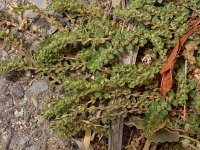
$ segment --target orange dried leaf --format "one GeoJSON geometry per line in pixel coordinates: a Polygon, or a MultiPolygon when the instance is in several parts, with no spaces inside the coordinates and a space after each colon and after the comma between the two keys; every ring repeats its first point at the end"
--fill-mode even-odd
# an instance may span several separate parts
{"type": "Polygon", "coordinates": [[[178,38],[178,41],[175,47],[169,57],[167,61],[164,65],[160,72],[162,74],[166,72],[167,71],[168,71],[173,68],[174,62],[174,60],[176,57],[180,47],[180,41],[178,38]]]}
{"type": "Polygon", "coordinates": [[[166,96],[166,93],[171,89],[173,81],[172,74],[174,63],[174,61],[181,48],[181,47],[185,42],[190,35],[199,27],[200,22],[200,18],[198,18],[193,26],[179,39],[178,40],[178,41],[175,47],[169,57],[167,61],[164,65],[162,69],[160,70],[160,74],[164,75],[162,76],[161,89],[161,94],[162,96],[166,96]]]}
{"type": "Polygon", "coordinates": [[[173,81],[172,78],[172,71],[170,70],[166,72],[163,74],[163,75],[161,83],[161,94],[162,96],[166,96],[166,93],[171,89],[173,81]]]}

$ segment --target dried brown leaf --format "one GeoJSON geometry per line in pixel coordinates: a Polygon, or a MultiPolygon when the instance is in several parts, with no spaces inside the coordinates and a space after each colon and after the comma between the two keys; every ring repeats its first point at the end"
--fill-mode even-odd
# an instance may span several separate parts
{"type": "Polygon", "coordinates": [[[170,70],[166,72],[163,74],[163,75],[161,83],[161,94],[162,96],[166,96],[166,93],[171,89],[173,82],[172,75],[172,71],[170,70]]]}
{"type": "Polygon", "coordinates": [[[161,94],[162,96],[166,96],[167,92],[171,89],[173,81],[172,74],[174,63],[174,61],[180,50],[182,45],[184,44],[187,39],[199,26],[200,22],[200,18],[198,18],[192,27],[179,39],[178,40],[178,41],[175,47],[169,57],[167,61],[164,65],[162,69],[160,70],[160,74],[162,74],[163,75],[161,85],[161,94]]]}

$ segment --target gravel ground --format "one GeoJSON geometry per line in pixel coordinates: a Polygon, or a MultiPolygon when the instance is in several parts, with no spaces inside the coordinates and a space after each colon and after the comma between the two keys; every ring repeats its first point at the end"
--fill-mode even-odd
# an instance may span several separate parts
{"type": "Polygon", "coordinates": [[[0,150],[50,150],[75,149],[76,145],[75,145],[69,141],[64,141],[60,139],[55,135],[53,133],[49,128],[48,124],[41,116],[41,109],[48,105],[54,96],[58,94],[59,90],[54,90],[53,86],[48,84],[45,80],[39,79],[31,79],[25,75],[20,78],[14,82],[6,79],[7,78],[1,78],[0,81],[0,138],[0,150]]]}

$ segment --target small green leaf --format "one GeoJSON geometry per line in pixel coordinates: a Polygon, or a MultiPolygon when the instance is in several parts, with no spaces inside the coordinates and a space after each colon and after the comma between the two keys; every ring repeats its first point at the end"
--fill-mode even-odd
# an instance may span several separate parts
{"type": "Polygon", "coordinates": [[[114,55],[110,54],[108,54],[108,59],[110,60],[114,59],[114,55]]]}
{"type": "Polygon", "coordinates": [[[133,49],[133,46],[130,42],[126,47],[126,49],[130,50],[133,49]]]}
{"type": "Polygon", "coordinates": [[[99,98],[101,94],[99,92],[95,92],[95,98],[99,98]]]}
{"type": "Polygon", "coordinates": [[[30,67],[32,67],[33,66],[31,61],[29,59],[27,62],[27,66],[30,67]]]}
{"type": "Polygon", "coordinates": [[[105,34],[103,32],[99,31],[98,30],[97,35],[101,38],[103,38],[105,34]]]}
{"type": "Polygon", "coordinates": [[[107,123],[107,118],[102,118],[102,123],[105,124],[107,123]]]}
{"type": "Polygon", "coordinates": [[[122,47],[118,49],[119,52],[123,52],[124,50],[122,47]]]}
{"type": "Polygon", "coordinates": [[[106,44],[106,48],[111,48],[112,46],[113,45],[109,42],[104,43],[106,44]]]}
{"type": "Polygon", "coordinates": [[[110,94],[108,93],[104,93],[103,97],[106,99],[110,98],[110,94]]]}

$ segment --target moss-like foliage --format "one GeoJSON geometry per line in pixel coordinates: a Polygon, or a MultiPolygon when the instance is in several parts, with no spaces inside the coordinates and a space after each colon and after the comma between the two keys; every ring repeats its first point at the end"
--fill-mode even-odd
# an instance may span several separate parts
{"type": "MultiPolygon", "coordinates": [[[[94,2],[87,6],[77,0],[52,0],[52,8],[68,16],[68,25],[60,28],[57,32],[47,39],[41,45],[41,49],[36,53],[27,53],[27,57],[23,57],[19,59],[15,63],[7,61],[2,63],[0,69],[1,73],[7,72],[11,69],[17,69],[30,70],[40,75],[44,75],[61,85],[68,92],[64,96],[54,100],[50,106],[43,111],[44,117],[50,120],[52,129],[62,136],[74,136],[89,127],[98,132],[106,133],[110,121],[120,114],[125,117],[131,113],[144,117],[145,125],[144,133],[148,136],[168,124],[178,128],[183,128],[186,123],[191,123],[191,132],[200,135],[199,129],[195,128],[200,124],[194,121],[190,122],[189,120],[198,120],[200,113],[198,109],[199,103],[198,98],[199,96],[198,81],[192,76],[193,70],[199,66],[199,50],[195,55],[197,64],[185,66],[185,60],[181,53],[176,62],[174,68],[176,78],[172,89],[166,98],[160,96],[159,86],[161,78],[159,71],[166,61],[178,38],[182,36],[192,25],[188,20],[197,18],[200,13],[200,2],[197,0],[182,0],[181,5],[179,1],[151,0],[136,0],[128,2],[126,10],[118,8],[108,11],[104,10],[94,2]],[[135,46],[139,47],[139,51],[136,65],[127,65],[120,63],[121,55],[128,50],[135,50],[135,46]],[[174,110],[182,110],[185,105],[189,113],[185,122],[178,121],[180,113],[174,110]],[[140,59],[148,53],[152,60],[147,64],[140,59]],[[113,105],[113,99],[122,101],[120,104],[113,105]],[[190,68],[185,72],[184,67],[190,68]]],[[[45,17],[54,25],[60,26],[60,23],[53,18],[47,18],[44,12],[39,12],[45,17]]],[[[188,39],[199,43],[199,35],[195,33],[188,39]]]]}

